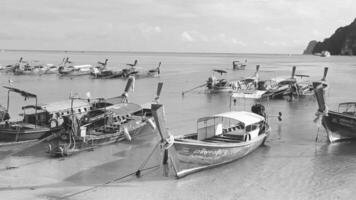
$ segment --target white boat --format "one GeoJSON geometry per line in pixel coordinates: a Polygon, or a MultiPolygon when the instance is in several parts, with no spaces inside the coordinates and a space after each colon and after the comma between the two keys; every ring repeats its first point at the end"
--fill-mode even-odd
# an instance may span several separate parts
{"type": "Polygon", "coordinates": [[[245,98],[258,99],[262,98],[266,91],[261,85],[259,78],[259,71],[260,65],[257,65],[255,74],[249,77],[243,79],[236,82],[237,87],[236,88],[233,92],[234,92],[234,96],[237,98],[245,98]]]}
{"type": "MultiPolygon", "coordinates": [[[[247,155],[256,149],[264,143],[269,135],[271,130],[265,118],[264,107],[258,103],[253,110],[260,112],[255,113],[243,111],[233,111],[200,118],[197,121],[197,133],[184,134],[180,136],[173,136],[169,134],[166,125],[163,106],[159,104],[152,104],[152,112],[156,125],[161,137],[161,142],[159,142],[164,149],[163,164],[167,166],[170,162],[174,170],[174,174],[178,179],[192,173],[234,161],[247,155]]],[[[141,167],[135,175],[140,175],[141,167]]],[[[167,169],[171,169],[168,165],[167,169]]]]}
{"type": "Polygon", "coordinates": [[[326,51],[322,51],[320,55],[322,57],[330,57],[331,56],[330,52],[325,50],[326,51]]]}
{"type": "Polygon", "coordinates": [[[73,65],[71,61],[70,62],[68,56],[61,66],[59,66],[58,71],[61,76],[76,76],[89,75],[93,70],[93,66],[89,64],[79,65],[73,65]]]}

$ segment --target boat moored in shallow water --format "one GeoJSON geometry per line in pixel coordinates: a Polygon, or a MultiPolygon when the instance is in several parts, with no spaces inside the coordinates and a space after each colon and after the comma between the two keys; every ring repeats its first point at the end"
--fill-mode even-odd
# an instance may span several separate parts
{"type": "MultiPolygon", "coordinates": [[[[154,123],[152,118],[151,109],[148,109],[138,104],[126,102],[117,104],[100,109],[96,109],[89,112],[80,119],[73,115],[64,116],[63,130],[57,136],[57,137],[51,140],[48,146],[48,153],[52,156],[68,156],[80,152],[96,148],[97,147],[114,143],[125,140],[131,141],[133,138],[139,135],[148,127],[155,128],[154,123]]],[[[159,98],[163,83],[159,83],[158,85],[156,102],[159,98]]]]}
{"type": "Polygon", "coordinates": [[[313,83],[315,95],[318,103],[318,110],[316,114],[317,118],[313,121],[317,122],[321,126],[323,126],[326,131],[329,142],[334,142],[342,140],[352,140],[356,139],[356,102],[344,102],[339,104],[337,111],[328,110],[325,99],[325,95],[327,88],[328,84],[324,80],[322,81],[313,83]]]}
{"type": "MultiPolygon", "coordinates": [[[[252,109],[255,112],[237,111],[233,111],[200,118],[197,121],[197,133],[186,134],[179,136],[173,136],[168,133],[165,120],[163,105],[157,104],[152,104],[152,112],[156,125],[161,137],[161,144],[164,148],[164,165],[170,160],[173,166],[175,176],[179,178],[198,171],[234,161],[247,155],[263,144],[269,136],[271,130],[266,120],[263,106],[259,104],[254,105],[252,109]]],[[[140,168],[136,174],[140,175],[140,168]]]]}

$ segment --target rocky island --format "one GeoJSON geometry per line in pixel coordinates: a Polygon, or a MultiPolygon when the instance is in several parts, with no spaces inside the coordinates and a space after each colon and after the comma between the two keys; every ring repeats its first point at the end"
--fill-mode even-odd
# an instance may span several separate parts
{"type": "Polygon", "coordinates": [[[331,55],[356,55],[356,18],[352,23],[346,26],[338,28],[333,35],[332,34],[329,38],[325,38],[323,42],[319,42],[314,40],[309,42],[308,47],[304,50],[303,54],[317,54],[322,52],[323,51],[327,51],[331,53],[331,55]]]}

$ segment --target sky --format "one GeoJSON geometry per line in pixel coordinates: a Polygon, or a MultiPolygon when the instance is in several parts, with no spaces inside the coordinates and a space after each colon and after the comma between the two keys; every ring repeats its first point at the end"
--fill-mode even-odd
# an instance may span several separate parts
{"type": "Polygon", "coordinates": [[[111,51],[147,51],[192,52],[245,53],[284,53],[288,54],[301,53],[311,40],[322,40],[332,34],[339,27],[350,24],[356,17],[356,3],[352,0],[206,0],[0,0],[0,49],[64,50],[111,51]]]}

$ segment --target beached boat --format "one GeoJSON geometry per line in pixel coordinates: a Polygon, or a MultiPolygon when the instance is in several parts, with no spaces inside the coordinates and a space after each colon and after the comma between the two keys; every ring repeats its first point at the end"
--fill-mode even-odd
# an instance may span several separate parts
{"type": "Polygon", "coordinates": [[[314,120],[319,126],[323,126],[325,128],[329,142],[333,142],[343,140],[347,140],[356,139],[356,102],[344,102],[339,104],[337,111],[328,110],[325,100],[325,95],[327,88],[328,84],[326,83],[324,78],[324,81],[316,82],[313,83],[315,94],[318,104],[318,110],[316,114],[317,118],[314,120]]]}
{"type": "MultiPolygon", "coordinates": [[[[131,140],[138,135],[149,126],[155,128],[152,118],[151,110],[134,103],[127,103],[122,103],[100,109],[93,110],[91,111],[80,119],[73,115],[64,117],[63,131],[49,143],[48,153],[53,156],[68,156],[86,150],[95,148],[99,146],[106,145],[124,140],[131,140]]],[[[159,83],[157,93],[156,102],[159,98],[163,83],[159,83]]]]}
{"type": "Polygon", "coordinates": [[[247,64],[247,61],[246,58],[244,62],[238,61],[240,60],[234,61],[232,62],[233,68],[233,70],[244,70],[246,68],[247,64]]]}
{"type": "Polygon", "coordinates": [[[21,95],[26,99],[31,98],[35,98],[37,106],[37,95],[12,87],[4,87],[8,89],[8,100],[6,112],[4,112],[2,121],[0,124],[0,142],[16,142],[30,140],[34,140],[42,138],[48,135],[51,129],[43,126],[38,123],[38,118],[34,118],[32,123],[28,121],[25,117],[22,121],[14,122],[9,121],[10,117],[8,113],[10,100],[9,97],[11,92],[17,93],[21,95]]]}
{"type": "MultiPolygon", "coordinates": [[[[197,133],[185,134],[181,136],[173,136],[169,134],[167,130],[163,108],[162,104],[152,104],[152,112],[156,125],[161,137],[161,144],[164,149],[164,165],[170,159],[173,166],[176,177],[180,178],[192,173],[205,169],[234,161],[245,156],[253,151],[263,144],[269,135],[271,130],[266,120],[266,116],[263,105],[257,104],[252,107],[253,112],[239,111],[232,111],[201,118],[197,120],[197,133]]],[[[137,175],[141,174],[138,169],[137,175]]]]}

